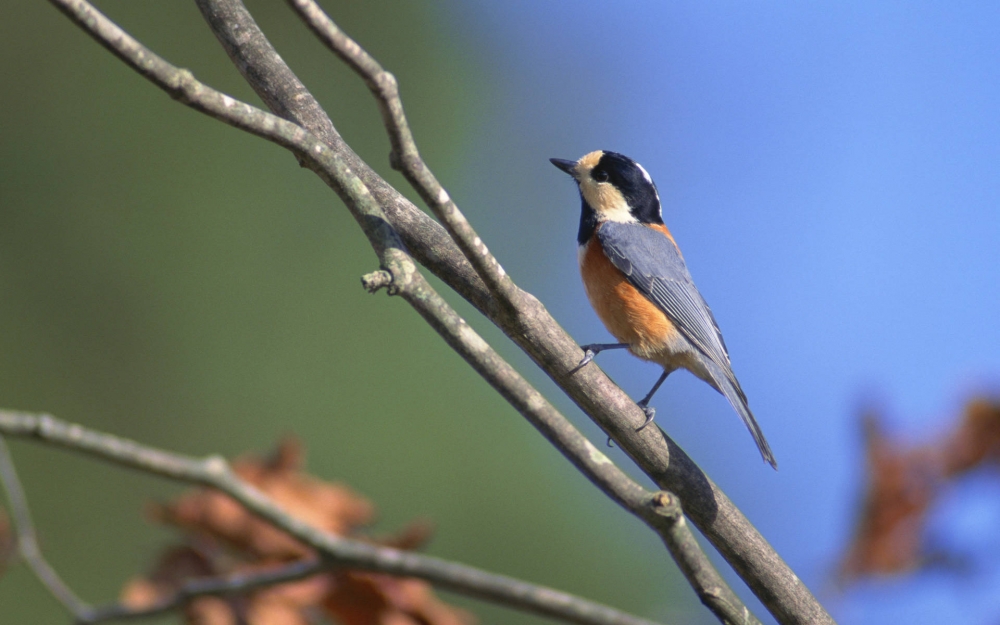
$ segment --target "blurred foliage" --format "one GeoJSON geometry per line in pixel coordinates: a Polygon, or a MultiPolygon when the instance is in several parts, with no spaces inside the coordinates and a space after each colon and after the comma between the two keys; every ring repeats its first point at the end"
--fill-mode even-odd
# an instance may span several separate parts
{"type": "Polygon", "coordinates": [[[885,435],[879,414],[871,410],[863,419],[867,454],[867,486],[853,540],[840,566],[837,581],[842,585],[856,583],[867,578],[904,575],[932,567],[960,564],[969,554],[950,553],[942,550],[929,539],[928,525],[935,510],[949,507],[941,503],[947,492],[976,473],[987,470],[995,481],[997,465],[1000,461],[1000,401],[974,397],[967,404],[961,416],[949,430],[920,445],[909,445],[885,435]]]}
{"type": "MultiPolygon", "coordinates": [[[[340,569],[249,593],[201,597],[183,606],[184,621],[192,625],[228,625],[245,622],[255,625],[310,625],[320,615],[343,625],[473,625],[474,617],[437,599],[427,581],[340,569]]],[[[303,544],[246,511],[240,504],[218,491],[201,488],[151,510],[156,520],[182,530],[181,541],[165,550],[151,572],[130,581],[122,592],[122,602],[131,609],[147,609],[173,599],[189,578],[254,574],[297,562],[314,562],[315,554],[303,544]]],[[[236,475],[261,490],[297,518],[332,534],[372,541],[362,531],[374,518],[376,506],[344,485],[321,480],[303,472],[304,448],[295,438],[286,438],[272,454],[243,456],[232,465],[236,475]]],[[[423,546],[432,531],[426,524],[416,522],[394,537],[374,539],[376,543],[408,551],[423,546]]]]}
{"type": "MultiPolygon", "coordinates": [[[[674,568],[653,536],[607,501],[552,450],[402,302],[364,293],[357,278],[375,267],[375,256],[335,196],[286,152],[183,107],[140,78],[43,1],[7,5],[0,29],[3,122],[0,126],[0,405],[51,412],[63,418],[185,453],[237,455],[292,431],[310,444],[310,473],[346,482],[380,504],[380,530],[388,534],[416,515],[430,518],[437,528],[432,553],[563,589],[655,618],[691,608],[691,592],[678,593],[674,568]]],[[[171,535],[142,521],[142,505],[176,492],[175,486],[53,450],[15,442],[13,448],[48,558],[80,595],[93,603],[112,599],[126,579],[147,566],[171,535]]],[[[476,51],[455,45],[444,8],[387,1],[328,4],[334,18],[397,75],[422,151],[443,181],[459,180],[484,98],[476,51]]],[[[350,144],[402,190],[402,180],[386,166],[388,147],[377,111],[363,85],[319,45],[281,2],[247,2],[278,50],[320,99],[350,144]]],[[[258,103],[190,3],[157,5],[114,0],[98,7],[159,54],[234,97],[258,103]]],[[[60,622],[64,614],[20,565],[0,579],[0,608],[5,623],[60,622]]],[[[530,623],[538,620],[460,599],[487,622],[530,623]]]]}

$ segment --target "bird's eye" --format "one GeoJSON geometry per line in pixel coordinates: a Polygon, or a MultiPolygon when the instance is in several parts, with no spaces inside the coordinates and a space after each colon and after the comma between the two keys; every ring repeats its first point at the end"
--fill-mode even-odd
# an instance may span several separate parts
{"type": "Polygon", "coordinates": [[[609,178],[608,172],[604,170],[594,170],[591,175],[594,180],[599,183],[607,182],[609,178]]]}

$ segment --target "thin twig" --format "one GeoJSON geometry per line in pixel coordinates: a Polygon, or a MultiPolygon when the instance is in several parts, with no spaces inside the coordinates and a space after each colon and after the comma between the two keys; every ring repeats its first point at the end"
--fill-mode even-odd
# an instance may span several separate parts
{"type": "Polygon", "coordinates": [[[223,457],[215,456],[199,459],[145,446],[133,441],[65,422],[51,416],[0,410],[0,434],[37,440],[83,453],[130,468],[179,481],[214,488],[234,499],[250,512],[279,528],[317,551],[320,557],[330,561],[330,565],[424,579],[446,589],[518,609],[574,623],[594,625],[652,625],[652,622],[588,600],[552,589],[429,556],[340,537],[320,530],[287,513],[266,495],[237,477],[223,457]]]}
{"type": "Polygon", "coordinates": [[[702,603],[708,608],[724,623],[732,625],[759,625],[759,621],[731,590],[707,557],[688,526],[679,501],[675,496],[665,491],[661,491],[653,496],[649,503],[649,509],[660,518],[660,522],[657,526],[665,544],[691,586],[693,587],[702,603]]]}
{"type": "Polygon", "coordinates": [[[308,130],[344,158],[350,168],[365,184],[374,196],[416,260],[459,292],[479,310],[484,312],[496,310],[495,302],[474,269],[440,224],[417,207],[382,178],[344,141],[327,114],[270,43],[240,0],[195,0],[209,27],[244,78],[273,113],[308,130]]]}
{"type": "MultiPolygon", "coordinates": [[[[443,233],[440,226],[397,193],[380,193],[390,187],[362,161],[353,166],[385,208],[387,216],[417,260],[489,318],[522,349],[660,486],[683,495],[687,514],[777,618],[788,623],[833,623],[826,611],[740,511],[667,435],[658,440],[651,427],[636,435],[634,427],[644,421],[644,415],[621,389],[596,366],[573,372],[582,355],[577,343],[565,332],[542,305],[527,293],[517,319],[496,313],[490,295],[460,251],[443,233]]],[[[301,84],[260,30],[240,0],[197,0],[215,33],[250,86],[274,110],[324,137],[329,119],[315,124],[319,103],[272,84],[301,84]]],[[[338,138],[329,145],[349,159],[357,156],[338,138]]]]}
{"type": "Polygon", "coordinates": [[[389,284],[367,275],[369,285],[394,287],[463,358],[586,476],[607,495],[646,523],[658,533],[700,599],[724,623],[759,623],[721,577],[697,542],[686,523],[676,497],[664,492],[654,494],[642,488],[593,445],[553,406],[459,317],[417,272],[416,277],[389,284]]]}
{"type": "Polygon", "coordinates": [[[501,304],[512,309],[517,306],[520,292],[478,235],[447,192],[421,157],[404,112],[396,79],[358,44],[339,28],[313,0],[287,0],[323,43],[359,75],[376,98],[392,147],[390,158],[393,168],[400,170],[444,225],[491,292],[501,304]]]}
{"type": "MultiPolygon", "coordinates": [[[[318,170],[320,174],[345,200],[388,270],[392,272],[394,281],[399,286],[410,280],[414,288],[407,290],[413,302],[425,300],[436,296],[417,271],[411,260],[402,250],[403,246],[365,186],[349,169],[340,157],[302,128],[218,92],[195,80],[189,72],[174,67],[132,38],[83,0],[53,0],[80,25],[123,60],[173,96],[191,107],[290,149],[318,170]]],[[[487,345],[452,312],[455,321],[465,327],[459,332],[464,338],[474,337],[477,350],[487,345]]],[[[536,391],[535,402],[542,398],[536,391]]],[[[507,365],[508,372],[516,373],[507,365]]]]}
{"type": "Polygon", "coordinates": [[[77,596],[63,581],[43,556],[38,543],[36,530],[32,520],[28,503],[4,437],[0,433],[0,480],[7,495],[16,532],[16,546],[20,556],[47,590],[57,600],[78,620],[86,618],[90,612],[90,607],[77,596]]]}
{"type": "MultiPolygon", "coordinates": [[[[387,71],[355,41],[337,26],[314,0],[287,0],[292,7],[322,42],[362,78],[376,99],[392,146],[395,167],[402,170],[408,179],[443,222],[455,241],[483,279],[491,292],[513,308],[515,317],[528,311],[538,302],[531,298],[522,298],[520,291],[507,276],[422,160],[407,122],[395,77],[387,71]]],[[[782,590],[799,590],[796,600],[813,610],[815,616],[829,618],[797,578],[774,553],[774,559],[787,573],[782,590]],[[787,584],[789,576],[794,585],[787,584]]],[[[689,580],[704,602],[711,607],[710,597],[703,591],[705,586],[689,574],[689,580]]],[[[687,575],[690,569],[686,569],[675,543],[670,550],[687,575]]],[[[525,334],[510,331],[515,328],[499,324],[512,339],[525,334]]],[[[548,317],[548,313],[539,305],[534,308],[539,317],[548,317]]],[[[695,468],[688,475],[707,479],[695,468]]],[[[771,609],[779,617],[782,610],[771,609]]],[[[760,542],[770,550],[762,538],[760,542]]]]}
{"type": "Polygon", "coordinates": [[[723,579],[695,539],[684,519],[680,504],[675,496],[665,492],[652,493],[642,488],[593,445],[540,393],[494,350],[435,292],[418,271],[406,269],[413,263],[402,251],[385,245],[382,266],[389,270],[366,275],[362,280],[369,292],[385,287],[404,298],[439,334],[458,353],[497,391],[593,483],[621,506],[645,522],[659,535],[700,599],[724,624],[760,624],[723,579]]]}
{"type": "MultiPolygon", "coordinates": [[[[621,505],[647,522],[658,532],[659,517],[650,514],[649,502],[653,495],[640,487],[600,452],[558,411],[512,367],[501,357],[439,296],[418,271],[376,202],[372,200],[364,185],[334,157],[332,166],[326,162],[315,163],[325,168],[326,176],[338,181],[392,280],[391,284],[439,333],[457,351],[499,392],[594,483],[621,505]]],[[[145,75],[192,107],[295,150],[306,162],[332,153],[329,149],[299,127],[242,103],[238,103],[200,83],[146,49],[91,7],[82,19],[92,33],[113,34],[113,39],[104,42],[129,63],[144,62],[145,75]]],[[[714,587],[724,587],[728,603],[743,606],[715,571],[714,587]]],[[[697,555],[710,567],[706,556],[699,549],[697,555]]],[[[703,589],[696,586],[699,596],[704,596],[703,589]]],[[[670,535],[661,532],[665,541],[670,535]]]]}
{"type": "MultiPolygon", "coordinates": [[[[166,90],[193,107],[292,149],[301,158],[315,148],[316,158],[305,162],[343,197],[370,239],[378,238],[372,230],[374,214],[352,204],[351,191],[338,176],[349,168],[360,173],[418,259],[484,313],[527,352],[661,487],[674,491],[685,501],[685,511],[782,623],[833,623],[821,605],[726,496],[700,470],[668,437],[660,437],[651,427],[637,435],[633,428],[645,418],[634,402],[596,367],[587,367],[574,375],[569,374],[582,352],[536,299],[525,293],[515,317],[497,311],[488,292],[451,242],[443,239],[439,227],[403,199],[361,161],[342,141],[339,145],[322,132],[324,146],[333,148],[334,155],[327,154],[308,138],[294,133],[302,127],[277,125],[254,109],[223,96],[222,104],[238,105],[237,120],[228,118],[218,106],[205,108],[190,85],[188,73],[177,86],[145,71],[145,48],[123,49],[115,31],[107,31],[88,4],[66,0],[52,1],[105,46],[166,90]],[[266,133],[251,121],[272,124],[266,133]]],[[[209,22],[248,81],[271,108],[313,131],[322,131],[316,112],[315,100],[284,85],[273,90],[267,79],[275,75],[295,78],[253,22],[239,0],[198,0],[199,6],[210,8],[217,19],[209,22]]]]}
{"type": "Polygon", "coordinates": [[[260,588],[273,586],[306,578],[331,568],[330,564],[318,559],[311,558],[284,565],[256,571],[201,578],[193,578],[186,581],[169,596],[147,606],[136,607],[121,603],[116,603],[92,608],[88,617],[78,621],[88,624],[144,618],[167,613],[179,608],[196,598],[207,596],[217,596],[243,593],[260,588]]]}
{"type": "MultiPolygon", "coordinates": [[[[522,304],[515,317],[500,313],[487,289],[459,249],[438,224],[402,197],[339,139],[327,144],[344,157],[371,189],[414,257],[486,316],[526,352],[535,363],[638,464],[639,468],[661,487],[677,494],[685,501],[685,512],[780,623],[830,624],[834,622],[814,596],[735,505],[666,434],[660,437],[652,427],[636,434],[635,429],[646,417],[627,395],[596,365],[573,371],[583,355],[577,344],[538,301],[523,291],[522,304]]],[[[217,36],[252,89],[277,113],[326,138],[331,125],[316,100],[283,85],[302,85],[267,40],[240,0],[196,0],[217,36]]]]}

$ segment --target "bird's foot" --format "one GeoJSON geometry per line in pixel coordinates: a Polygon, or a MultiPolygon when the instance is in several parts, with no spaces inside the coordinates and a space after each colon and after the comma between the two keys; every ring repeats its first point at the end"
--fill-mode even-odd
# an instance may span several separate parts
{"type": "Polygon", "coordinates": [[[581,360],[569,373],[572,374],[579,370],[588,363],[592,362],[596,355],[605,350],[626,348],[630,345],[622,343],[616,343],[614,344],[593,344],[581,345],[580,347],[584,352],[584,356],[581,360]]]}
{"type": "Polygon", "coordinates": [[[653,422],[656,412],[655,408],[649,406],[644,403],[640,403],[639,406],[642,409],[646,416],[646,419],[644,423],[636,429],[636,432],[642,431],[646,427],[653,422]]]}
{"type": "Polygon", "coordinates": [[[584,352],[584,356],[581,360],[577,365],[575,371],[581,368],[592,361],[598,352],[593,351],[594,345],[584,345],[580,347],[584,352]]]}

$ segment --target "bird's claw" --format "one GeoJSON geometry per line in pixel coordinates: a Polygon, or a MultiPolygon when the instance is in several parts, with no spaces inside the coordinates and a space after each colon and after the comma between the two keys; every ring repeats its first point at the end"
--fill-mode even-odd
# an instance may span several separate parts
{"type": "Polygon", "coordinates": [[[571,374],[581,369],[586,365],[592,361],[596,355],[596,352],[594,352],[591,345],[585,345],[580,347],[584,352],[584,356],[581,360],[570,372],[571,374]]]}
{"type": "Polygon", "coordinates": [[[653,422],[655,415],[655,408],[649,406],[644,404],[640,404],[639,406],[643,411],[646,417],[646,419],[644,423],[636,429],[636,432],[642,431],[646,427],[653,422]]]}

